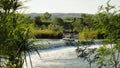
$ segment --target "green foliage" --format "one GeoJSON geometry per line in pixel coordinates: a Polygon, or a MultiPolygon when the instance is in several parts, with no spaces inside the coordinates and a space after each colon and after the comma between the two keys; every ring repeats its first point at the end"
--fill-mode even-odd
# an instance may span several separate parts
{"type": "Polygon", "coordinates": [[[111,55],[111,50],[105,45],[103,46],[101,46],[97,51],[100,55],[101,53],[103,57],[108,56],[110,53],[111,55]]]}
{"type": "MultiPolygon", "coordinates": [[[[120,36],[119,38],[120,32],[120,19],[119,21],[120,16],[120,12],[116,10],[114,6],[112,6],[108,3],[110,3],[110,0],[107,2],[107,6],[105,7],[101,6],[98,14],[96,15],[95,16],[93,23],[94,21],[94,27],[91,31],[90,27],[91,28],[90,26],[89,29],[82,30],[84,31],[80,33],[80,38],[88,39],[95,38],[95,35],[98,34],[104,34],[104,36],[105,40],[101,41],[103,42],[103,47],[102,45],[99,49],[98,47],[97,51],[94,53],[87,52],[90,50],[88,49],[88,51],[84,51],[87,49],[87,47],[83,48],[84,49],[78,47],[76,50],[78,53],[78,57],[88,59],[90,60],[87,62],[91,63],[89,64],[91,68],[91,66],[92,60],[88,58],[92,57],[87,55],[91,54],[90,55],[94,54],[92,55],[97,55],[97,57],[93,56],[95,58],[92,58],[97,60],[93,61],[93,62],[97,63],[98,67],[99,68],[104,68],[102,67],[109,68],[119,68],[120,66],[119,67],[120,63],[120,39],[119,41],[120,36]]],[[[83,21],[85,22],[84,20],[86,20],[85,18],[83,21]]],[[[85,17],[85,15],[82,16],[85,17]]],[[[83,42],[82,42],[83,44],[85,43],[83,42]]],[[[86,19],[88,20],[90,19],[86,19]]]]}
{"type": "Polygon", "coordinates": [[[75,31],[79,31],[77,32],[81,31],[80,32],[82,31],[84,26],[83,23],[82,18],[74,18],[74,22],[72,24],[74,28],[72,29],[75,31]]]}
{"type": "Polygon", "coordinates": [[[41,23],[41,19],[39,15],[38,17],[35,17],[35,21],[34,21],[37,26],[40,26],[42,22],[41,23]]]}
{"type": "Polygon", "coordinates": [[[104,33],[105,37],[105,39],[107,39],[109,40],[106,40],[106,44],[98,49],[98,54],[99,52],[100,56],[98,63],[99,61],[101,65],[103,61],[104,62],[106,63],[103,63],[107,66],[105,67],[112,68],[110,67],[115,68],[119,68],[119,61],[120,63],[119,57],[120,59],[119,54],[120,53],[119,48],[120,44],[118,43],[119,39],[120,29],[119,25],[120,27],[120,22],[119,17],[120,19],[120,15],[119,11],[116,11],[115,7],[110,5],[109,2],[110,4],[110,0],[107,2],[107,6],[105,7],[101,6],[99,12],[96,17],[95,19],[96,23],[95,24],[95,28],[97,28],[99,32],[104,33]]]}
{"type": "Polygon", "coordinates": [[[44,16],[41,16],[42,21],[49,21],[51,18],[51,14],[47,12],[46,12],[42,15],[44,16]]]}
{"type": "MultiPolygon", "coordinates": [[[[85,14],[80,16],[82,17],[67,17],[65,18],[55,17],[51,19],[46,20],[44,17],[48,16],[49,17],[50,16],[51,18],[51,14],[50,14],[47,12],[45,13],[41,16],[35,17],[35,21],[34,19],[35,23],[35,25],[38,25],[39,27],[38,28],[42,27],[41,28],[41,30],[42,28],[43,30],[45,25],[45,29],[50,29],[53,30],[57,31],[60,30],[60,32],[67,31],[72,31],[81,32],[84,30],[82,29],[89,28],[93,28],[93,16],[95,15],[85,14]]],[[[38,26],[34,26],[36,27],[38,26]]]]}
{"type": "MultiPolygon", "coordinates": [[[[107,7],[104,8],[109,8],[109,10],[108,9],[106,9],[104,11],[101,11],[102,12],[97,15],[97,18],[96,21],[98,21],[98,23],[95,24],[96,28],[99,28],[99,32],[104,33],[107,36],[108,39],[113,39],[113,38],[115,39],[118,38],[119,32],[120,32],[120,27],[119,26],[120,26],[119,22],[120,22],[119,20],[120,15],[117,13],[116,12],[112,12],[111,14],[110,10],[113,9],[113,6],[111,6],[107,4],[107,7]],[[106,11],[105,11],[106,10],[106,11]]],[[[102,9],[102,8],[101,9],[102,9]]]]}
{"type": "Polygon", "coordinates": [[[2,17],[3,18],[5,19],[3,21],[1,18],[0,22],[0,26],[1,24],[0,29],[1,27],[0,32],[1,32],[0,39],[0,47],[1,45],[0,49],[1,51],[0,55],[4,57],[5,54],[9,59],[8,65],[6,66],[14,67],[12,66],[16,65],[14,68],[16,68],[16,66],[19,66],[18,67],[22,65],[24,60],[23,58],[22,60],[22,56],[23,52],[25,52],[28,47],[29,47],[28,38],[30,38],[29,29],[27,26],[27,23],[22,24],[23,21],[24,23],[24,20],[22,20],[20,14],[16,14],[11,13],[7,14],[3,14],[2,17]]]}
{"type": "Polygon", "coordinates": [[[58,31],[62,33],[63,31],[63,27],[58,25],[50,24],[48,27],[49,31],[50,30],[58,31]]]}
{"type": "Polygon", "coordinates": [[[66,17],[62,20],[64,20],[64,22],[73,22],[73,17],[66,17]]]}
{"type": "Polygon", "coordinates": [[[83,40],[85,41],[80,41],[80,45],[90,45],[94,44],[94,41],[88,40],[90,41],[87,41],[83,40]]]}
{"type": "Polygon", "coordinates": [[[18,0],[0,0],[0,8],[2,12],[7,13],[14,12],[22,7],[22,1],[18,0]]]}
{"type": "MultiPolygon", "coordinates": [[[[32,43],[33,42],[28,39],[32,38],[30,28],[28,24],[30,24],[30,21],[27,20],[32,20],[28,17],[25,17],[24,15],[17,13],[16,14],[16,10],[22,6],[22,4],[20,0],[0,0],[0,10],[2,10],[0,14],[1,14],[0,17],[0,57],[4,57],[3,58],[6,56],[8,61],[6,64],[6,68],[22,68],[22,66],[24,62],[24,60],[25,60],[27,64],[26,57],[28,53],[29,57],[30,57],[30,52],[35,51],[39,54],[36,48],[32,46],[31,47],[32,43]]],[[[31,57],[30,59],[31,67],[32,65],[31,57]]]]}
{"type": "Polygon", "coordinates": [[[56,25],[63,25],[64,23],[64,22],[61,18],[55,17],[53,20],[53,24],[56,25]]]}
{"type": "Polygon", "coordinates": [[[85,29],[81,32],[79,34],[79,38],[82,39],[95,39],[97,35],[97,31],[94,31],[96,30],[85,28],[87,29],[85,29]]]}
{"type": "Polygon", "coordinates": [[[89,14],[82,14],[81,13],[82,23],[86,29],[86,27],[90,28],[93,28],[94,20],[93,22],[94,18],[93,20],[94,16],[95,15],[89,14]]]}
{"type": "Polygon", "coordinates": [[[47,29],[48,28],[44,25],[40,25],[42,26],[39,28],[43,29],[47,29]]]}
{"type": "Polygon", "coordinates": [[[36,38],[62,38],[62,34],[60,32],[52,30],[50,30],[44,29],[46,30],[34,30],[33,33],[35,34],[36,38]]]}

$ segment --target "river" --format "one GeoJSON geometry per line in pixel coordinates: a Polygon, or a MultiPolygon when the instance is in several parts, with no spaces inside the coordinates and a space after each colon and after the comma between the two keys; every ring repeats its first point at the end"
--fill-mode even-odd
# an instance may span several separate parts
{"type": "MultiPolygon", "coordinates": [[[[41,59],[36,53],[32,53],[31,56],[32,60],[33,68],[89,68],[89,66],[88,62],[84,61],[82,60],[84,59],[79,58],[78,59],[75,51],[76,47],[74,46],[63,46],[61,47],[56,48],[41,50],[39,50],[39,52],[41,56],[41,59]]],[[[27,55],[28,67],[28,68],[32,68],[30,67],[30,63],[27,55]]],[[[92,64],[92,68],[96,68],[98,67],[94,64],[92,64]]],[[[90,46],[93,47],[97,47],[100,45],[92,45],[94,46],[90,46]]],[[[26,68],[26,65],[24,64],[23,68],[26,68]]],[[[55,41],[54,41],[55,43],[57,42],[55,41]]]]}

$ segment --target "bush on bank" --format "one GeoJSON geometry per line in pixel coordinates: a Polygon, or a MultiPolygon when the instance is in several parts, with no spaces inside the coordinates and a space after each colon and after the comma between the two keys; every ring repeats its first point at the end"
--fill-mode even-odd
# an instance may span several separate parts
{"type": "Polygon", "coordinates": [[[51,30],[45,29],[43,30],[34,30],[33,32],[36,38],[52,38],[50,39],[62,38],[62,33],[61,33],[58,31],[51,30]]]}
{"type": "Polygon", "coordinates": [[[79,39],[95,39],[97,36],[97,31],[95,31],[91,29],[87,29],[83,30],[83,31],[79,33],[79,39]]]}

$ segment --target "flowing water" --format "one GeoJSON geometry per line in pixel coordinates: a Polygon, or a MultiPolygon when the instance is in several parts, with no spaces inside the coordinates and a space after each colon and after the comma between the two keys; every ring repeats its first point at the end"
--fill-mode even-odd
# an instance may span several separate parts
{"type": "MultiPolygon", "coordinates": [[[[76,47],[74,46],[61,46],[63,47],[53,48],[54,49],[39,50],[39,52],[41,56],[41,59],[36,53],[32,53],[31,56],[32,60],[33,68],[89,68],[89,66],[88,62],[84,61],[82,60],[84,59],[79,58],[78,59],[75,51],[76,47]]],[[[27,58],[28,62],[27,65],[28,63],[28,68],[31,68],[30,65],[31,67],[28,56],[27,58]]],[[[92,64],[92,68],[96,68],[98,67],[94,64],[92,64]]],[[[95,47],[99,47],[99,45],[95,45],[91,46],[92,48],[95,47]]],[[[26,65],[24,64],[23,68],[26,68],[26,65]]],[[[56,43],[55,40],[54,42],[56,43]]],[[[58,43],[60,44],[59,41],[58,43]]],[[[62,42],[61,44],[63,44],[62,42]]]]}

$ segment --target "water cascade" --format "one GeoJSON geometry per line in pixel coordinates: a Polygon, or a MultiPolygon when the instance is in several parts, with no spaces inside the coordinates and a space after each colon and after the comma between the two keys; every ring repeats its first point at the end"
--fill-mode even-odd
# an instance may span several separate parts
{"type": "MultiPolygon", "coordinates": [[[[89,68],[89,66],[87,62],[85,62],[87,61],[83,62],[83,59],[79,58],[78,59],[75,51],[76,47],[75,46],[63,46],[64,47],[53,48],[51,49],[39,50],[39,52],[41,56],[41,58],[35,53],[31,53],[32,62],[33,64],[33,68],[89,68]]],[[[63,44],[65,45],[65,43],[64,43],[63,42],[59,40],[59,41],[57,40],[55,41],[48,41],[51,43],[57,45],[57,44],[62,46],[63,44]]],[[[96,44],[93,45],[91,45],[90,48],[97,48],[100,46],[96,44]]],[[[28,56],[27,58],[28,62],[28,68],[31,68],[30,65],[31,67],[28,56]]],[[[96,65],[93,64],[92,67],[95,68],[96,68],[96,65]]],[[[26,68],[26,65],[24,64],[23,68],[26,68]]],[[[34,43],[37,44],[39,44],[39,42],[34,43]]],[[[49,46],[48,44],[47,48],[49,46]]]]}

